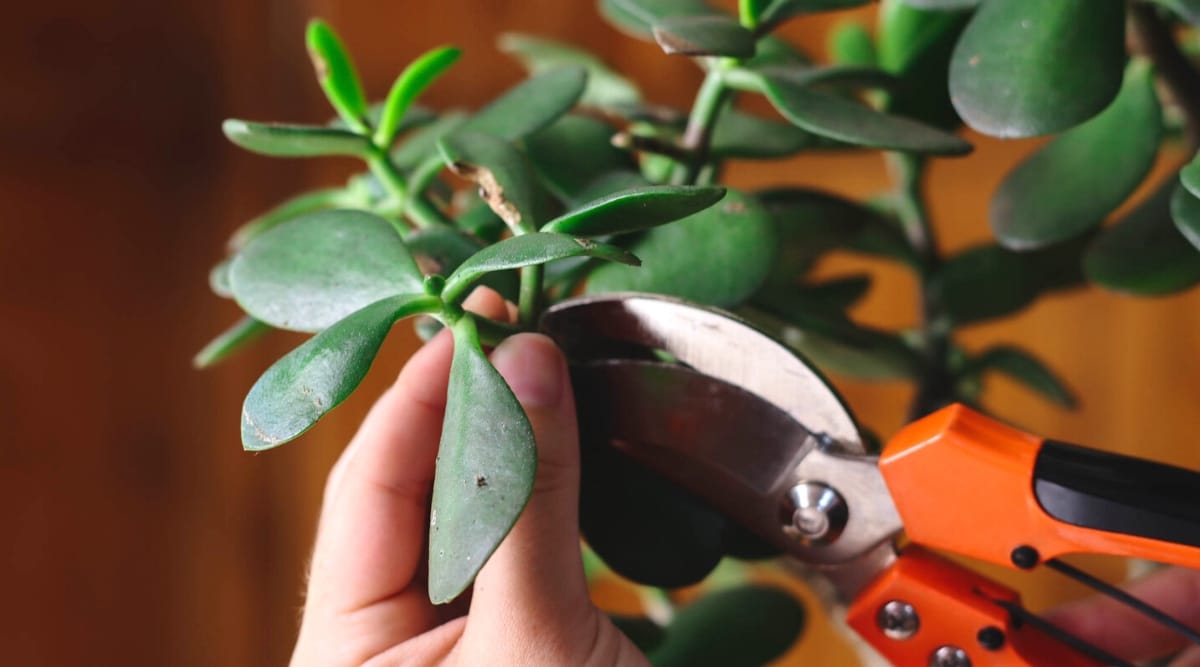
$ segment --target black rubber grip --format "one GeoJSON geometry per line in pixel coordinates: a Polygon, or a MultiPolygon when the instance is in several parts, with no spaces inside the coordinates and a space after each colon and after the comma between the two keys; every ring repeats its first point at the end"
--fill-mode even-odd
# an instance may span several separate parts
{"type": "Polygon", "coordinates": [[[1054,518],[1073,525],[1157,540],[1200,547],[1200,473],[1164,464],[1048,440],[1041,447],[1034,470],[1034,493],[1041,507],[1054,518]]]}

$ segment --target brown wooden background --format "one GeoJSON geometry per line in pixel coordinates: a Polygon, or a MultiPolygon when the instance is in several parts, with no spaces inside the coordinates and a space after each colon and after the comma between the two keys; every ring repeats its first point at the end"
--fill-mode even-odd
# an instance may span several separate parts
{"type": "MultiPolygon", "coordinates": [[[[690,62],[661,56],[655,47],[622,37],[598,21],[591,2],[292,0],[130,0],[114,3],[44,0],[6,6],[6,35],[0,42],[0,531],[0,665],[275,665],[285,663],[293,639],[305,561],[324,474],[371,399],[411,349],[412,335],[399,329],[360,394],[301,442],[258,457],[240,452],[237,422],[241,397],[260,371],[300,339],[279,336],[229,365],[200,374],[188,366],[192,353],[236,316],[231,306],[207,294],[206,273],[231,229],[294,190],[343,178],[353,164],[273,161],[243,153],[224,142],[217,125],[225,116],[316,122],[329,115],[308,70],[302,34],[308,16],[323,15],[345,34],[374,96],[382,95],[400,66],[425,49],[447,41],[467,47],[467,58],[428,97],[433,104],[478,105],[522,76],[518,68],[492,50],[493,36],[503,30],[527,31],[578,42],[632,73],[653,100],[685,105],[699,78],[690,62]]],[[[1200,467],[1195,433],[1200,382],[1198,294],[1141,302],[1093,291],[1048,299],[1012,321],[975,327],[965,338],[972,348],[994,340],[1017,341],[1052,360],[1083,396],[1084,408],[1071,414],[1047,406],[1012,385],[996,383],[991,403],[999,412],[1047,435],[1200,467]]],[[[981,142],[975,156],[936,166],[934,214],[948,249],[986,238],[985,195],[1030,143],[981,142]]],[[[833,157],[734,169],[734,181],[747,186],[782,181],[817,184],[845,193],[868,193],[886,183],[879,159],[833,157]]],[[[905,386],[842,383],[867,422],[885,434],[899,425],[907,395],[905,386]]],[[[912,285],[904,276],[888,274],[859,313],[872,322],[896,325],[912,322],[912,285]]],[[[786,32],[820,54],[827,19],[798,22],[786,32]]],[[[837,664],[846,652],[811,638],[799,653],[810,664],[837,664]]],[[[1036,606],[1073,591],[1038,579],[1028,587],[1036,606]]],[[[848,259],[825,269],[833,274],[865,265],[848,259]]]]}

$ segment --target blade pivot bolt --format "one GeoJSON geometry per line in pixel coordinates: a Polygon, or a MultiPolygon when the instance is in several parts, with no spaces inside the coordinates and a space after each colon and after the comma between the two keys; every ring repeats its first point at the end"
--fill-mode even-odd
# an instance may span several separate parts
{"type": "Polygon", "coordinates": [[[890,639],[899,640],[909,639],[917,632],[920,626],[920,619],[914,607],[910,604],[901,600],[893,600],[882,605],[877,613],[876,622],[883,634],[890,639]]]}
{"type": "Polygon", "coordinates": [[[969,657],[965,651],[958,647],[950,645],[942,645],[930,656],[929,667],[971,667],[972,663],[969,657]]]}
{"type": "Polygon", "coordinates": [[[1010,557],[1013,564],[1018,568],[1027,570],[1031,569],[1037,565],[1040,559],[1040,555],[1034,547],[1026,545],[1016,547],[1011,553],[1010,557]]]}
{"type": "Polygon", "coordinates": [[[977,632],[977,640],[982,647],[987,650],[994,651],[1001,649],[1004,645],[1006,638],[1004,632],[999,627],[993,626],[986,626],[977,632]]]}
{"type": "Polygon", "coordinates": [[[786,535],[807,544],[828,544],[833,542],[841,535],[848,519],[848,508],[843,498],[832,488],[820,482],[800,482],[791,488],[786,495],[782,504],[781,520],[786,535]]]}

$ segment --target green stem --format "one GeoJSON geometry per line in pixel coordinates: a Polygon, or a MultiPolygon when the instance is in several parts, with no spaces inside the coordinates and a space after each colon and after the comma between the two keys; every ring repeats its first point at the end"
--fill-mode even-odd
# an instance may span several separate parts
{"type": "Polygon", "coordinates": [[[510,336],[523,331],[520,327],[515,326],[509,323],[490,319],[479,315],[474,315],[476,326],[481,342],[485,345],[493,347],[510,336]]]}
{"type": "Polygon", "coordinates": [[[709,144],[714,126],[725,103],[730,100],[731,92],[725,83],[723,66],[718,65],[709,70],[697,94],[680,146],[689,156],[688,160],[678,165],[672,175],[672,181],[678,184],[693,184],[707,160],[709,144]]]}
{"type": "Polygon", "coordinates": [[[385,151],[376,147],[367,159],[368,165],[371,171],[402,210],[407,197],[408,188],[403,176],[395,166],[385,151]]]}
{"type": "Polygon", "coordinates": [[[528,331],[536,328],[541,313],[544,270],[544,265],[532,265],[521,268],[520,277],[520,286],[518,310],[521,326],[528,331]]]}
{"type": "Polygon", "coordinates": [[[438,226],[449,226],[454,224],[444,213],[423,196],[414,192],[407,201],[404,214],[420,228],[426,228],[438,226]]]}

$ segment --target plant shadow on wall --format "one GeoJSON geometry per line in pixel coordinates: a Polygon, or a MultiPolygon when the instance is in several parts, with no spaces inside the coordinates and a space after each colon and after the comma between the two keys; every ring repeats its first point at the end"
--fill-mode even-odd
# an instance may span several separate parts
{"type": "MultiPolygon", "coordinates": [[[[482,350],[516,331],[534,329],[545,306],[577,294],[639,290],[734,310],[831,372],[869,379],[906,379],[916,384],[913,418],[953,401],[979,407],[984,376],[1004,373],[1061,406],[1073,406],[1073,393],[1042,362],[1013,344],[969,354],[955,343],[959,329],[1016,313],[1044,295],[1093,283],[1120,292],[1155,296],[1187,289],[1200,280],[1200,160],[1184,168],[1123,218],[1101,225],[1145,179],[1164,142],[1182,143],[1191,152],[1200,136],[1200,79],[1189,61],[1200,4],[1192,0],[884,0],[875,28],[844,22],[832,35],[828,65],[771,35],[781,23],[813,13],[867,4],[864,0],[741,0],[735,17],[695,0],[600,0],[600,13],[622,31],[694,60],[705,74],[690,112],[659,106],[592,55],[544,38],[503,34],[500,48],[525,64],[532,76],[479,111],[429,110],[417,101],[460,57],[455,47],[434,48],[405,68],[382,103],[369,104],[349,56],[328,25],[313,21],[306,36],[318,79],[338,117],[321,127],[228,120],[223,128],[230,141],[257,153],[282,157],[355,156],[367,167],[344,185],[297,195],[239,229],[209,279],[218,296],[235,299],[247,315],[197,355],[197,366],[215,364],[273,328],[316,334],[265,372],[245,398],[241,436],[246,450],[266,450],[298,437],[357,388],[394,323],[411,317],[422,338],[449,327],[456,345],[433,498],[429,571],[431,600],[446,603],[462,593],[519,516],[531,491],[536,458],[529,420],[482,350]],[[966,156],[972,147],[954,133],[964,124],[998,138],[1057,135],[1009,173],[992,196],[989,219],[997,241],[948,255],[940,251],[922,192],[929,158],[966,156]],[[810,183],[750,192],[716,186],[728,161],[774,159],[806,151],[881,151],[895,187],[861,203],[832,195],[810,183]],[[815,282],[809,269],[830,252],[857,253],[904,266],[919,279],[920,325],[891,332],[856,323],[846,313],[872,287],[866,275],[815,282]],[[463,311],[462,301],[480,283],[518,303],[518,323],[492,321],[463,311]],[[738,102],[759,95],[778,113],[770,117],[744,112],[738,102]]],[[[656,476],[613,457],[594,455],[584,461],[583,529],[592,549],[616,571],[649,586],[676,587],[701,581],[724,556],[764,558],[773,551],[656,476]]],[[[623,619],[622,624],[658,664],[762,664],[786,649],[802,629],[804,612],[787,594],[749,585],[709,595],[679,612],[668,628],[644,619],[623,619]]]]}

